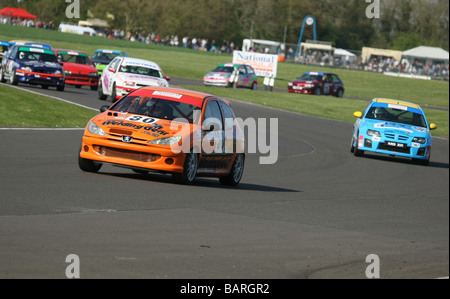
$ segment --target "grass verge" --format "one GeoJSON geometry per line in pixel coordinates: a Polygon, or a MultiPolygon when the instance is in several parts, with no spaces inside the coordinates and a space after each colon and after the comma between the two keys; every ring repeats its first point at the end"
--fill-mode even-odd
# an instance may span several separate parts
{"type": "Polygon", "coordinates": [[[0,118],[0,127],[47,127],[80,128],[84,128],[89,120],[98,113],[92,110],[66,103],[50,98],[33,94],[6,86],[0,84],[0,110],[2,114],[0,118]]]}

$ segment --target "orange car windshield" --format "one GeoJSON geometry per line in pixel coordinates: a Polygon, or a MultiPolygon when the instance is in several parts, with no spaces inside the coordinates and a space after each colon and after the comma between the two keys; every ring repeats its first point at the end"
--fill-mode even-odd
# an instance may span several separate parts
{"type": "Polygon", "coordinates": [[[195,116],[200,115],[200,109],[196,106],[185,103],[154,97],[132,96],[126,96],[113,105],[110,110],[114,111],[131,113],[134,114],[143,115],[156,118],[182,121],[192,123],[196,121],[195,116]],[[194,112],[198,111],[198,113],[194,112]]]}

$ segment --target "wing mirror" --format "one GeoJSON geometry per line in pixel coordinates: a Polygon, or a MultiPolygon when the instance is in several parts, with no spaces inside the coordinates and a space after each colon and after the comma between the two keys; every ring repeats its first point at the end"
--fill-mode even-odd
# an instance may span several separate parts
{"type": "Polygon", "coordinates": [[[108,110],[110,106],[106,105],[102,105],[100,108],[100,112],[102,113],[108,110]]]}
{"type": "Polygon", "coordinates": [[[431,130],[435,130],[437,127],[437,125],[433,123],[430,123],[429,128],[431,130]]]}
{"type": "Polygon", "coordinates": [[[358,118],[361,118],[363,116],[362,112],[358,111],[357,111],[353,113],[354,116],[358,118]]]}

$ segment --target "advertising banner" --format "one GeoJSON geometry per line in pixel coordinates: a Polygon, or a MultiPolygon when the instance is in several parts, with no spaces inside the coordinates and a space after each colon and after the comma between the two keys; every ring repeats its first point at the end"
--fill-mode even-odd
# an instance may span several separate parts
{"type": "Polygon", "coordinates": [[[277,71],[278,56],[276,55],[267,54],[250,52],[234,51],[233,54],[233,63],[238,64],[246,64],[252,66],[256,72],[257,76],[265,77],[267,76],[276,77],[277,71]]]}

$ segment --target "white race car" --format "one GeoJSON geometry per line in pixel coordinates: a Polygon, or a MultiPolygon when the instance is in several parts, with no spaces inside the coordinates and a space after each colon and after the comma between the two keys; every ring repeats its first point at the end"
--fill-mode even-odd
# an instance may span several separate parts
{"type": "Polygon", "coordinates": [[[126,57],[115,57],[103,71],[101,78],[99,81],[98,98],[105,101],[109,95],[114,102],[134,90],[144,86],[154,86],[169,87],[169,83],[170,77],[165,76],[159,65],[151,61],[141,59],[126,57]]]}

